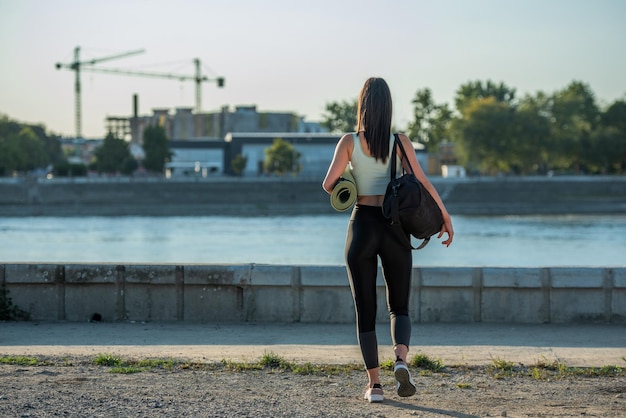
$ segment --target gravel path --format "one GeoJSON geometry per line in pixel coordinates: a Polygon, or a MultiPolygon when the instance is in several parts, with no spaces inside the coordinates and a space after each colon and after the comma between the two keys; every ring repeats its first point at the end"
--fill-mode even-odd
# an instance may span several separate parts
{"type": "Polygon", "coordinates": [[[626,417],[626,374],[623,368],[616,373],[604,373],[599,377],[591,377],[586,373],[561,373],[555,370],[516,367],[512,372],[485,366],[473,367],[464,366],[446,367],[440,373],[411,367],[418,387],[417,396],[402,399],[394,393],[394,381],[391,371],[383,370],[382,379],[386,398],[383,404],[368,404],[362,398],[365,382],[365,372],[345,366],[326,371],[317,366],[313,374],[301,374],[287,369],[263,367],[257,370],[234,370],[221,363],[191,363],[177,362],[171,367],[157,367],[131,374],[111,373],[111,367],[95,365],[93,357],[58,357],[45,359],[38,365],[0,364],[0,417],[41,417],[58,416],[81,417],[154,417],[158,416],[229,417],[480,417],[498,416],[519,417],[560,417],[581,416],[626,417]]]}

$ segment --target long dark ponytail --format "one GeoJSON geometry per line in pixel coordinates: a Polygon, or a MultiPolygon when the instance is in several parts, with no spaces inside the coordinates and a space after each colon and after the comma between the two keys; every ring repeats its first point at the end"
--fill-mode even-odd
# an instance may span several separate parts
{"type": "Polygon", "coordinates": [[[365,83],[361,91],[357,108],[357,132],[363,131],[369,148],[370,154],[375,158],[385,163],[389,155],[389,148],[391,128],[392,110],[392,102],[390,90],[385,80],[381,78],[371,77],[365,83]]]}

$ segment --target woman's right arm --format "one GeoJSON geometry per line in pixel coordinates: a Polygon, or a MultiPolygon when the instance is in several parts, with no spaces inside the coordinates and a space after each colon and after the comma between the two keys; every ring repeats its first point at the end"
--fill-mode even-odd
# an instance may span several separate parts
{"type": "Polygon", "coordinates": [[[327,193],[331,194],[334,187],[345,170],[348,163],[349,163],[353,145],[352,134],[345,134],[338,142],[336,146],[333,159],[329,167],[325,178],[323,181],[322,186],[327,193]]]}

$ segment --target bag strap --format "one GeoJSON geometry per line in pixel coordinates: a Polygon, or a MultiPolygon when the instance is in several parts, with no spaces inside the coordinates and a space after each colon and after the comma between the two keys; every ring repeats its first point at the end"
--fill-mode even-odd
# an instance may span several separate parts
{"type": "MultiPolygon", "coordinates": [[[[407,162],[409,169],[410,174],[414,174],[412,167],[408,161],[408,157],[400,139],[398,134],[394,132],[394,145],[392,149],[392,153],[390,161],[391,167],[390,180],[395,179],[396,175],[396,159],[397,155],[396,148],[400,148],[402,155],[402,160],[407,162]]],[[[407,172],[406,169],[403,164],[403,172],[407,172]]]]}

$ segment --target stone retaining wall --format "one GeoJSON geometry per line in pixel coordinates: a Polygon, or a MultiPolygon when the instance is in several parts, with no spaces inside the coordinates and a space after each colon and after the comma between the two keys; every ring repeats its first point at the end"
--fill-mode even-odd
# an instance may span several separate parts
{"type": "MultiPolygon", "coordinates": [[[[97,312],[104,321],[162,321],[354,323],[354,310],[345,268],[329,266],[229,265],[7,264],[0,265],[0,285],[7,287],[14,305],[30,313],[32,320],[88,321],[97,312]]],[[[410,309],[413,322],[462,322],[553,323],[587,322],[626,323],[626,268],[468,268],[414,268],[410,309]]],[[[387,322],[384,283],[379,273],[378,321],[387,322]]]]}
{"type": "MultiPolygon", "coordinates": [[[[0,216],[111,216],[124,215],[185,216],[221,214],[238,215],[262,215],[335,213],[329,203],[329,197],[321,188],[321,179],[302,179],[287,176],[283,178],[225,178],[178,181],[146,178],[78,179],[10,179],[0,182],[0,216]]],[[[444,179],[436,176],[431,179],[452,215],[571,214],[626,214],[626,176],[573,176],[569,177],[523,177],[444,179]]]]}

